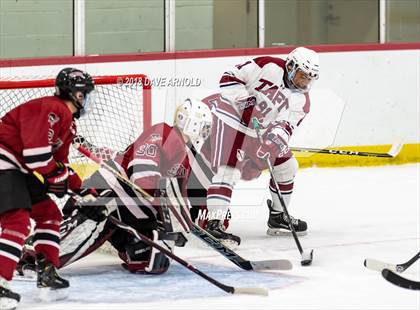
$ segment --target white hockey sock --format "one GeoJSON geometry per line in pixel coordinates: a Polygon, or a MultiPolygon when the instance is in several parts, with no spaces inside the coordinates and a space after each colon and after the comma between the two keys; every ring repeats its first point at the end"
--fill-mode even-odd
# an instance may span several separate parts
{"type": "MultiPolygon", "coordinates": [[[[294,182],[295,181],[291,180],[290,181],[279,183],[278,184],[281,194],[287,208],[289,206],[293,190],[293,186],[294,182]]],[[[270,192],[272,197],[272,201],[273,203],[272,208],[276,211],[283,212],[283,208],[279,199],[278,196],[277,192],[272,180],[270,182],[270,192]]]]}
{"type": "Polygon", "coordinates": [[[219,220],[223,221],[227,216],[229,208],[232,192],[232,188],[229,184],[215,183],[209,187],[207,197],[207,210],[208,208],[207,219],[210,220],[219,220]]]}

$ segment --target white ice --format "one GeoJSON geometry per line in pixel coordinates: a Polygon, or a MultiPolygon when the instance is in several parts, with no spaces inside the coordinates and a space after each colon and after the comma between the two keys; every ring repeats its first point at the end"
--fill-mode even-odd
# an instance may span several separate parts
{"type": "MultiPolygon", "coordinates": [[[[225,284],[236,286],[258,286],[270,288],[269,297],[235,296],[226,294],[176,263],[172,264],[168,273],[161,276],[132,275],[120,268],[118,259],[107,255],[94,254],[60,272],[72,282],[68,300],[58,302],[43,303],[36,301],[35,282],[12,281],[13,288],[23,296],[19,309],[101,309],[277,309],[420,309],[420,292],[403,289],[389,283],[377,272],[366,269],[363,265],[364,258],[374,258],[393,263],[405,262],[420,250],[420,163],[410,165],[361,168],[348,168],[324,169],[314,168],[300,170],[296,179],[294,196],[289,210],[292,215],[306,220],[309,225],[309,235],[299,238],[305,250],[314,249],[314,260],[312,266],[300,267],[300,256],[292,237],[270,237],[265,235],[267,212],[265,201],[269,194],[266,189],[268,174],[264,175],[257,181],[240,184],[233,197],[231,231],[241,236],[243,241],[237,252],[248,259],[257,260],[281,258],[290,259],[294,266],[292,270],[283,272],[252,272],[242,271],[212,250],[199,245],[197,240],[181,249],[177,249],[176,253],[225,284]]],[[[409,278],[420,281],[420,260],[403,274],[409,278]]]]}

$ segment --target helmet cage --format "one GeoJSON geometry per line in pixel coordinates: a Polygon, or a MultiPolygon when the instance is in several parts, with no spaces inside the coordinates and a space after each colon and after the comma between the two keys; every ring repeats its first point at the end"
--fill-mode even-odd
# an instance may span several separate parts
{"type": "Polygon", "coordinates": [[[287,58],[286,63],[287,81],[290,87],[300,92],[305,93],[309,91],[313,83],[313,81],[319,79],[319,61],[317,57],[315,52],[312,51],[302,47],[297,48],[290,53],[287,58]],[[301,71],[311,81],[303,88],[298,86],[294,81],[297,71],[301,71]],[[315,53],[315,55],[311,54],[315,53]]]}
{"type": "Polygon", "coordinates": [[[89,107],[92,108],[93,104],[94,94],[92,93],[94,89],[94,84],[93,80],[89,74],[83,71],[77,69],[71,68],[66,68],[61,70],[57,76],[55,84],[56,91],[55,95],[62,99],[71,101],[78,110],[75,114],[76,118],[86,113],[85,109],[89,107]]]}
{"type": "Polygon", "coordinates": [[[193,101],[190,99],[186,99],[182,105],[178,108],[176,113],[175,124],[182,132],[186,136],[187,136],[198,152],[204,143],[205,140],[210,136],[212,123],[212,118],[210,109],[201,101],[193,101]]]}

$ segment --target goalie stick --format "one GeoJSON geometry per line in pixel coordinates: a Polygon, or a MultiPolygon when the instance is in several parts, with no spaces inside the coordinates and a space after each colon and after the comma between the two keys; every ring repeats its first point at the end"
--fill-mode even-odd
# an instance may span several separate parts
{"type": "Polygon", "coordinates": [[[382,272],[383,269],[388,269],[394,272],[402,273],[420,258],[420,252],[416,253],[411,259],[404,263],[398,264],[393,264],[387,263],[379,260],[367,258],[364,262],[364,266],[369,269],[377,271],[382,272]]]}
{"type": "MultiPolygon", "coordinates": [[[[292,269],[292,265],[290,261],[285,259],[257,261],[250,261],[243,258],[226,246],[203,229],[191,221],[190,217],[186,214],[186,210],[182,211],[184,214],[183,218],[189,220],[188,225],[193,234],[198,238],[207,244],[233,263],[244,270],[288,270],[292,269]]],[[[95,162],[109,171],[126,184],[147,198],[152,198],[150,195],[117,171],[105,163],[99,158],[93,154],[87,149],[78,143],[74,143],[73,146],[83,155],[95,162]]],[[[177,214],[176,210],[172,210],[174,214],[177,214]]],[[[179,201],[178,199],[178,204],[182,205],[179,201]]]]}
{"type": "Polygon", "coordinates": [[[109,220],[114,224],[122,229],[127,231],[150,246],[155,248],[191,271],[198,275],[227,293],[234,294],[259,295],[264,296],[268,296],[268,291],[266,288],[250,287],[246,288],[242,287],[235,287],[224,284],[211,277],[194,266],[173,253],[167,249],[161,246],[145,236],[140,233],[130,226],[125,224],[112,216],[108,216],[109,220]]]}
{"type": "MultiPolygon", "coordinates": [[[[286,215],[289,227],[292,233],[294,239],[302,258],[301,263],[302,266],[306,266],[311,265],[313,258],[313,249],[308,253],[304,251],[301,245],[293,225],[285,203],[280,191],[279,186],[275,179],[273,167],[268,156],[265,157],[268,166],[271,177],[275,186],[276,192],[282,206],[285,215],[286,215]]],[[[259,122],[255,116],[252,120],[253,126],[256,132],[258,138],[261,144],[263,144],[262,137],[260,131],[259,122]]]]}
{"type": "Polygon", "coordinates": [[[381,271],[383,277],[388,281],[393,284],[403,288],[414,290],[420,290],[420,282],[419,282],[405,278],[397,274],[393,271],[386,268],[381,271]]]}
{"type": "Polygon", "coordinates": [[[300,152],[312,153],[331,154],[336,155],[359,156],[375,157],[390,158],[395,158],[400,152],[403,144],[399,142],[393,144],[390,149],[387,153],[366,152],[360,151],[352,151],[346,150],[328,149],[309,148],[297,147],[291,147],[290,150],[300,152]]]}

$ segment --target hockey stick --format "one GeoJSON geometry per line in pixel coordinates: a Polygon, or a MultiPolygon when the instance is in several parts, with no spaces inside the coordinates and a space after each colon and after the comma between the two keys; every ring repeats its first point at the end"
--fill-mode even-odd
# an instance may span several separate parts
{"type": "Polygon", "coordinates": [[[122,229],[127,231],[150,246],[155,248],[164,254],[168,257],[174,260],[194,273],[198,275],[206,280],[212,284],[218,287],[227,293],[234,294],[259,295],[264,296],[268,296],[268,290],[265,288],[252,287],[246,288],[229,286],[222,283],[211,277],[183,259],[173,253],[169,250],[161,246],[145,236],[140,233],[130,226],[123,223],[116,218],[112,216],[108,216],[109,220],[115,225],[122,229]]]}
{"type": "Polygon", "coordinates": [[[199,239],[218,252],[223,256],[239,267],[245,270],[288,270],[292,269],[292,265],[290,261],[285,259],[257,261],[250,261],[243,258],[231,249],[191,220],[190,216],[186,214],[188,211],[182,200],[177,197],[182,197],[178,187],[174,185],[174,180],[170,178],[170,189],[173,193],[172,196],[176,198],[176,203],[170,203],[169,206],[172,210],[176,204],[180,207],[180,212],[186,220],[191,232],[199,239]]]}
{"type": "MultiPolygon", "coordinates": [[[[190,217],[185,215],[186,211],[186,209],[183,218],[189,220],[189,225],[194,235],[217,251],[242,269],[249,270],[265,270],[269,269],[276,270],[289,270],[293,267],[289,260],[282,259],[278,260],[256,261],[249,261],[241,257],[235,252],[224,245],[218,240],[206,232],[200,227],[191,221],[190,217]]],[[[72,145],[82,154],[102,166],[113,174],[126,184],[147,197],[151,197],[150,195],[117,171],[105,163],[100,159],[94,155],[88,150],[79,144],[77,143],[72,145]]],[[[172,212],[177,216],[177,212],[172,209],[172,212]]],[[[179,199],[177,204],[182,205],[179,199]]]]}
{"type": "Polygon", "coordinates": [[[191,230],[194,235],[236,265],[241,268],[245,270],[255,270],[253,271],[262,270],[288,270],[292,269],[292,265],[290,261],[285,259],[270,260],[256,261],[250,261],[245,259],[232,250],[196,224],[194,222],[191,230]]]}
{"type": "Polygon", "coordinates": [[[365,267],[376,271],[382,272],[383,269],[387,269],[394,272],[402,273],[420,258],[420,252],[417,253],[417,254],[413,256],[410,260],[404,263],[400,264],[392,264],[377,260],[373,259],[365,259],[364,264],[365,267]]]}
{"type": "Polygon", "coordinates": [[[329,154],[336,155],[359,156],[375,157],[390,158],[395,158],[400,152],[403,144],[399,142],[393,144],[388,152],[386,153],[365,152],[361,151],[338,150],[332,149],[305,148],[299,147],[291,147],[290,150],[299,152],[314,153],[329,154]]]}
{"type": "Polygon", "coordinates": [[[384,278],[391,283],[400,287],[413,290],[420,290],[420,282],[419,282],[405,278],[397,274],[393,271],[388,269],[383,269],[381,273],[384,278]]]}
{"type": "MultiPolygon", "coordinates": [[[[306,266],[311,265],[313,258],[313,249],[308,253],[304,252],[292,223],[290,216],[287,209],[286,205],[282,196],[277,182],[274,175],[274,170],[272,165],[268,156],[265,157],[270,173],[271,177],[275,186],[276,192],[288,221],[288,224],[291,231],[294,239],[302,258],[301,263],[302,266],[306,266]]],[[[257,118],[254,117],[252,120],[253,126],[256,132],[258,138],[261,144],[263,144],[262,136],[261,136],[259,124],[257,118]]]]}
{"type": "MultiPolygon", "coordinates": [[[[234,251],[220,241],[191,220],[190,216],[186,215],[187,211],[185,204],[178,198],[181,195],[178,187],[173,184],[173,179],[170,179],[170,188],[173,193],[172,196],[176,197],[176,205],[180,206],[180,212],[187,221],[191,232],[199,239],[218,252],[223,256],[239,267],[245,270],[288,270],[292,269],[292,265],[290,261],[285,259],[257,261],[250,261],[243,258],[234,251]]],[[[169,208],[173,208],[172,203],[169,208]]]]}
{"type": "Polygon", "coordinates": [[[142,195],[143,197],[151,202],[153,201],[153,197],[148,193],[129,180],[123,175],[118,171],[106,163],[101,159],[96,156],[91,152],[87,149],[78,143],[73,143],[73,147],[75,147],[80,153],[88,158],[97,164],[101,167],[107,170],[111,173],[121,181],[131,187],[142,195]]]}

